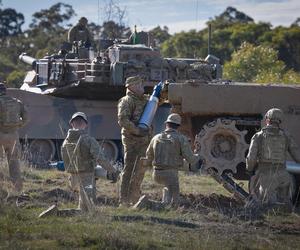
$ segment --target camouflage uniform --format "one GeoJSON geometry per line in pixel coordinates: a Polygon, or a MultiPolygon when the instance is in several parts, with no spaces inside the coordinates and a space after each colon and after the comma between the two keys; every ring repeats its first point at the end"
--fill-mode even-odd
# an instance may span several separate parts
{"type": "Polygon", "coordinates": [[[293,192],[293,177],[286,170],[285,161],[286,163],[287,152],[289,152],[292,157],[296,162],[300,162],[300,153],[298,148],[291,136],[290,136],[283,130],[279,128],[279,125],[271,123],[253,136],[251,142],[248,155],[246,161],[247,169],[253,173],[255,170],[255,175],[251,177],[250,187],[250,191],[252,195],[264,204],[271,204],[284,203],[290,206],[293,192]]]}
{"type": "Polygon", "coordinates": [[[85,18],[81,18],[78,23],[78,24],[74,26],[69,30],[68,35],[68,40],[71,44],[72,43],[75,41],[82,41],[90,45],[92,41],[92,38],[89,30],[86,26],[86,24],[81,24],[81,20],[85,19],[87,24],[87,19],[85,18]]]}
{"type": "Polygon", "coordinates": [[[0,86],[3,90],[0,94],[0,145],[1,149],[0,156],[3,157],[5,152],[8,161],[10,177],[17,191],[22,191],[22,180],[20,172],[19,157],[20,159],[21,148],[19,140],[18,129],[22,127],[27,123],[28,119],[28,114],[23,104],[20,100],[7,96],[5,86],[0,82],[0,86]]]}
{"type": "MultiPolygon", "coordinates": [[[[193,165],[197,163],[200,159],[199,155],[192,152],[190,144],[187,137],[183,135],[175,129],[170,128],[166,128],[165,131],[153,137],[147,149],[146,154],[146,165],[152,164],[154,169],[153,174],[153,179],[158,183],[164,186],[163,191],[163,204],[172,204],[177,205],[179,198],[179,190],[178,169],[183,168],[183,160],[186,159],[189,163],[193,165]]],[[[178,114],[171,114],[166,122],[171,122],[180,125],[181,119],[178,114]],[[177,120],[173,119],[177,117],[177,120]]]]}
{"type": "MultiPolygon", "coordinates": [[[[139,131],[137,125],[148,99],[146,95],[140,96],[136,95],[128,89],[127,90],[126,96],[120,99],[118,106],[118,122],[121,127],[122,141],[124,149],[124,166],[123,170],[121,174],[120,197],[120,202],[126,204],[137,201],[140,195],[140,187],[144,177],[145,169],[141,166],[140,161],[140,157],[145,155],[145,152],[151,138],[149,134],[143,136],[139,135],[139,131]]],[[[133,76],[131,79],[135,79],[133,76]]]]}
{"type": "Polygon", "coordinates": [[[92,211],[94,206],[93,205],[93,201],[96,197],[95,190],[95,168],[97,163],[98,163],[109,172],[115,172],[115,170],[104,156],[100,147],[97,141],[93,137],[89,136],[85,130],[80,130],[70,129],[61,149],[62,157],[64,161],[66,170],[72,175],[70,176],[71,186],[75,189],[79,190],[79,204],[78,208],[83,211],[92,211]]]}

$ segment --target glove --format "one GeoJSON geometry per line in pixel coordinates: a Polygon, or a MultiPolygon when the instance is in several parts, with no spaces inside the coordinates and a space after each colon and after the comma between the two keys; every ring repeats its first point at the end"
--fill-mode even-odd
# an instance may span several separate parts
{"type": "Polygon", "coordinates": [[[190,164],[189,166],[189,170],[192,172],[196,172],[200,170],[201,169],[204,162],[201,158],[198,162],[193,165],[190,164]]]}
{"type": "Polygon", "coordinates": [[[149,133],[149,128],[143,128],[137,127],[137,130],[136,135],[140,137],[143,137],[148,135],[149,133]]]}
{"type": "Polygon", "coordinates": [[[118,180],[119,174],[120,176],[120,171],[118,170],[114,171],[116,172],[107,173],[107,179],[112,181],[110,182],[112,183],[116,183],[118,180]]]}

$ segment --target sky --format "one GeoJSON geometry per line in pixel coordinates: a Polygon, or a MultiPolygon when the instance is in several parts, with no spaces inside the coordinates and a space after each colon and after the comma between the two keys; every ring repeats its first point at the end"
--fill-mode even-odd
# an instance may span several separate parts
{"type": "MultiPolygon", "coordinates": [[[[223,12],[229,5],[253,18],[256,22],[261,21],[268,22],[275,26],[288,26],[300,16],[300,0],[230,0],[226,1],[218,0],[114,0],[121,8],[126,10],[126,15],[125,24],[132,27],[137,24],[137,29],[146,31],[159,25],[162,27],[167,25],[171,34],[182,31],[187,31],[193,29],[200,30],[204,28],[207,21],[223,12]]],[[[104,9],[108,0],[20,0],[2,0],[2,8],[13,8],[24,14],[26,22],[22,29],[27,28],[31,21],[33,13],[50,7],[58,2],[61,2],[72,5],[77,15],[72,21],[76,23],[78,18],[85,15],[90,21],[101,24],[104,20],[104,9]]]]}

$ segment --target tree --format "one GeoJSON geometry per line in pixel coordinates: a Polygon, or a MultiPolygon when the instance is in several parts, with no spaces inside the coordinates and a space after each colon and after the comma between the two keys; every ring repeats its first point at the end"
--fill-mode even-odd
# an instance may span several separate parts
{"type": "Polygon", "coordinates": [[[16,12],[16,10],[9,8],[5,9],[0,9],[0,40],[8,36],[13,36],[21,33],[22,32],[21,27],[24,23],[24,18],[23,14],[16,12]]]}
{"type": "Polygon", "coordinates": [[[149,31],[150,34],[153,38],[156,44],[156,46],[160,46],[164,41],[168,40],[171,36],[169,33],[169,30],[167,26],[165,26],[162,28],[159,26],[157,26],[149,31]]]}
{"type": "Polygon", "coordinates": [[[283,61],[278,60],[278,52],[271,48],[271,47],[259,45],[260,46],[255,46],[249,43],[243,43],[239,50],[233,53],[232,58],[230,62],[225,63],[224,68],[224,77],[230,79],[237,81],[247,82],[268,83],[277,83],[281,82],[290,83],[300,83],[300,75],[292,71],[287,71],[285,65],[283,61]],[[292,73],[293,77],[289,77],[292,73]]]}
{"type": "Polygon", "coordinates": [[[230,6],[228,7],[227,7],[225,11],[219,15],[214,18],[213,20],[207,22],[218,28],[223,28],[231,25],[237,23],[249,24],[254,22],[254,19],[244,13],[237,10],[236,8],[230,6]]]}
{"type": "Polygon", "coordinates": [[[102,30],[101,34],[101,38],[108,39],[129,38],[127,37],[129,37],[131,33],[130,28],[118,24],[113,21],[106,21],[108,22],[104,22],[101,29],[102,30]]]}
{"type": "Polygon", "coordinates": [[[63,28],[62,24],[66,21],[70,20],[75,14],[75,11],[74,11],[72,6],[67,4],[62,3],[58,3],[48,8],[50,9],[42,9],[41,11],[33,13],[33,19],[31,25],[30,23],[30,28],[33,29],[39,29],[40,31],[44,31],[46,32],[51,31],[55,31],[63,28]]]}

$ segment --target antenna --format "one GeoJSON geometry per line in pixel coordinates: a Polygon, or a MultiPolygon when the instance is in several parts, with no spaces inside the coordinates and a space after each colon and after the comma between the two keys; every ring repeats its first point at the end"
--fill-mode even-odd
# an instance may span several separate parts
{"type": "Polygon", "coordinates": [[[100,24],[100,0],[98,0],[98,15],[97,19],[99,19],[97,21],[99,26],[100,24]]]}
{"type": "Polygon", "coordinates": [[[210,55],[211,40],[211,25],[209,22],[208,27],[208,55],[210,55]]]}

